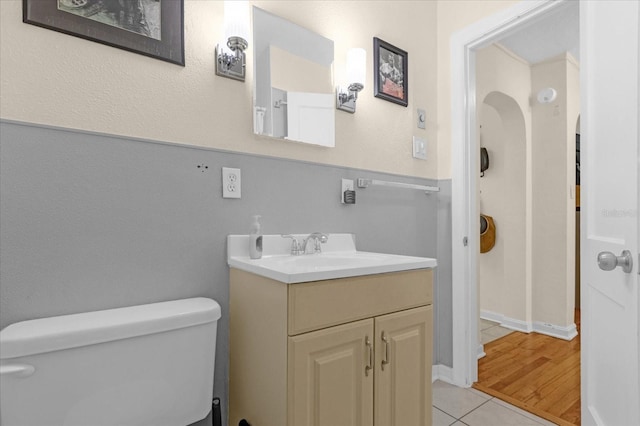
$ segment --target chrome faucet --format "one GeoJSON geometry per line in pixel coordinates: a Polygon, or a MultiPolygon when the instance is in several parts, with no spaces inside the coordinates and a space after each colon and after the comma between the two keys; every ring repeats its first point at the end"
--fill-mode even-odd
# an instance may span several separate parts
{"type": "Polygon", "coordinates": [[[292,238],[291,251],[291,255],[298,255],[307,254],[307,245],[310,240],[314,240],[315,244],[314,248],[312,253],[321,253],[321,244],[328,242],[328,235],[318,232],[314,232],[306,237],[302,242],[298,241],[295,236],[289,234],[285,235],[280,235],[284,238],[292,238]]]}
{"type": "Polygon", "coordinates": [[[321,243],[325,244],[328,240],[328,235],[318,232],[314,232],[305,238],[302,243],[301,250],[302,254],[307,254],[307,245],[310,240],[314,240],[315,244],[313,253],[321,253],[321,243]]]}

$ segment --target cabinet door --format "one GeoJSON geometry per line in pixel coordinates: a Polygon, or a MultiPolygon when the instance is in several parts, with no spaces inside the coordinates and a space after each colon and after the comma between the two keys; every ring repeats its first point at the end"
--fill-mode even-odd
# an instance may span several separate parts
{"type": "Polygon", "coordinates": [[[375,318],[376,347],[375,403],[375,424],[389,426],[414,426],[431,425],[432,417],[431,375],[432,363],[432,306],[430,305],[375,318]]]}
{"type": "Polygon", "coordinates": [[[293,426],[373,426],[373,319],[368,319],[300,335],[289,338],[288,349],[288,425],[293,426]]]}

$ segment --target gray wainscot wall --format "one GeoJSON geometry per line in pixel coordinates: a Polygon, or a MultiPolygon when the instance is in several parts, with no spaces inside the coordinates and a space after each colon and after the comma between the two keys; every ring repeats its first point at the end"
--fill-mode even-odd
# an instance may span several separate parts
{"type": "Polygon", "coordinates": [[[253,214],[261,214],[264,234],[323,232],[355,232],[359,250],[431,257],[437,257],[435,296],[435,363],[451,366],[451,182],[412,178],[361,170],[316,164],[40,126],[2,120],[0,128],[0,327],[31,319],[199,296],[214,298],[221,304],[223,315],[219,323],[214,394],[222,399],[223,415],[226,419],[229,349],[229,271],[226,261],[226,235],[248,233],[253,214]],[[357,190],[357,205],[340,204],[340,178],[355,179],[359,177],[441,186],[441,193],[428,195],[421,191],[375,187],[357,190]],[[221,167],[240,167],[242,176],[242,199],[222,199],[221,167]]]}

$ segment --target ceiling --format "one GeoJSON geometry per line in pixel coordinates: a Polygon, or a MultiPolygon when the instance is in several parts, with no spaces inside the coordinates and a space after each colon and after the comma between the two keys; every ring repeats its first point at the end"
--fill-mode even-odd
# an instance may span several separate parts
{"type": "Polygon", "coordinates": [[[569,51],[573,57],[579,61],[579,1],[567,1],[566,5],[553,13],[498,41],[502,45],[530,63],[534,64],[569,51]]]}

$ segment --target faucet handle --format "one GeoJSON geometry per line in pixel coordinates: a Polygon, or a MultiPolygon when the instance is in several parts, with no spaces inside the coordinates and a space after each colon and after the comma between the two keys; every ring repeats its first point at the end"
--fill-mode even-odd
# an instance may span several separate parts
{"type": "Polygon", "coordinates": [[[318,237],[314,238],[315,242],[314,251],[316,253],[321,253],[321,244],[327,243],[328,239],[328,235],[322,233],[316,232],[318,233],[313,233],[318,237]]]}
{"type": "Polygon", "coordinates": [[[283,238],[290,238],[292,239],[291,248],[291,255],[296,255],[300,254],[301,248],[300,250],[300,245],[296,238],[293,235],[289,234],[283,235],[285,234],[281,234],[282,239],[283,238]]]}

